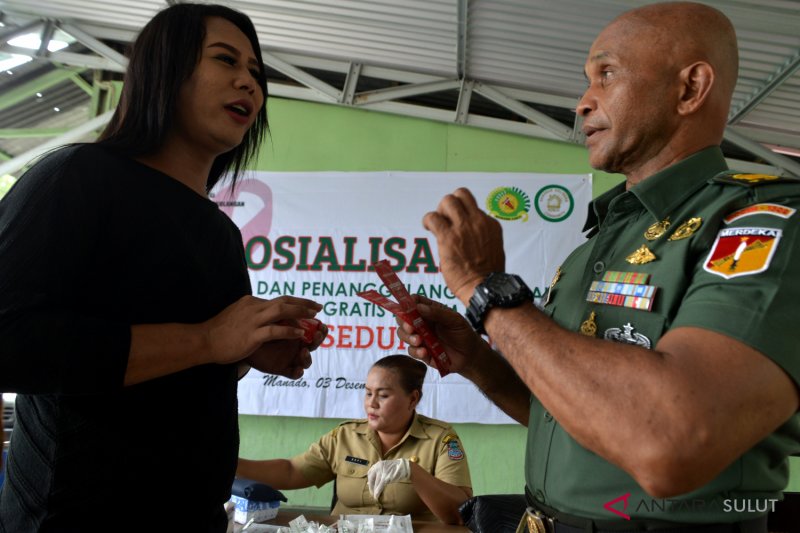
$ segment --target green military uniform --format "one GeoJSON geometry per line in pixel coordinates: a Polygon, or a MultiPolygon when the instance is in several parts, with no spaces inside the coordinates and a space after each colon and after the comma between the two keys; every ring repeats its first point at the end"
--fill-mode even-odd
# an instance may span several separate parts
{"type": "MultiPolygon", "coordinates": [[[[800,334],[795,311],[800,303],[800,213],[800,182],[771,176],[743,175],[728,171],[720,149],[708,148],[654,175],[626,191],[624,183],[594,200],[586,229],[592,237],[567,258],[547,296],[544,311],[566,329],[610,340],[655,347],[660,337],[671,328],[691,326],[715,331],[751,346],[778,364],[796,383],[800,383],[800,334]]],[[[800,416],[796,415],[703,487],[683,496],[657,501],[645,493],[628,474],[583,447],[570,437],[534,397],[531,402],[526,461],[526,482],[534,499],[560,512],[596,520],[622,520],[603,505],[630,492],[626,509],[622,500],[612,507],[636,519],[688,523],[730,523],[764,516],[768,499],[778,499],[788,480],[788,455],[800,452],[800,416]]]]}
{"type": "Polygon", "coordinates": [[[367,473],[370,467],[378,461],[405,458],[418,463],[424,469],[435,477],[452,485],[463,487],[472,487],[466,457],[457,435],[449,424],[416,413],[410,427],[399,443],[385,454],[381,454],[381,445],[378,435],[370,429],[366,420],[356,420],[344,422],[310,446],[309,451],[291,458],[292,464],[301,471],[306,478],[318,487],[336,478],[336,495],[338,500],[331,514],[411,514],[415,520],[437,520],[418,496],[410,480],[388,484],[376,502],[367,485],[367,473]]]}

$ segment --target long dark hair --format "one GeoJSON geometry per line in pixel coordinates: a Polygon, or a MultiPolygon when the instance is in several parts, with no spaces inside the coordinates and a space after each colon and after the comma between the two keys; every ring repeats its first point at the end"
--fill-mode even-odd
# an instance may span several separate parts
{"type": "Polygon", "coordinates": [[[427,372],[427,366],[420,361],[409,356],[400,354],[396,354],[383,357],[374,363],[372,367],[378,367],[393,371],[398,375],[401,388],[408,394],[411,394],[414,390],[418,390],[421,398],[424,379],[427,372]]]}
{"type": "Polygon", "coordinates": [[[147,155],[155,152],[162,146],[174,120],[181,86],[191,76],[199,61],[208,17],[222,17],[235,25],[248,37],[262,72],[257,82],[264,94],[264,102],[253,124],[237,147],[216,157],[207,180],[206,189],[210,190],[226,171],[232,172],[231,181],[233,186],[247,164],[256,154],[260,143],[268,127],[266,111],[267,88],[261,51],[256,31],[250,19],[243,13],[221,5],[178,3],[161,11],[145,25],[132,47],[120,102],[111,120],[97,141],[115,148],[130,156],[147,155]]]}

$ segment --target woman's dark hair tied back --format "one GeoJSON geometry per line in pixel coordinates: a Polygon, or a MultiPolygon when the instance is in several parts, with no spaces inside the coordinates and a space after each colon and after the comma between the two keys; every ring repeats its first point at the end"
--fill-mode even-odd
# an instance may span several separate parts
{"type": "Polygon", "coordinates": [[[427,366],[420,361],[410,356],[398,354],[383,357],[374,363],[373,367],[383,368],[396,372],[400,379],[400,384],[402,389],[409,394],[415,390],[419,390],[421,398],[424,380],[427,373],[427,366]]]}
{"type": "MultiPolygon", "coordinates": [[[[142,30],[131,48],[120,102],[110,122],[100,136],[98,142],[114,148],[132,157],[154,153],[163,145],[173,123],[181,87],[191,76],[198,63],[206,33],[206,18],[218,17],[228,20],[243,32],[251,44],[262,73],[264,68],[260,46],[255,28],[246,14],[224,6],[208,4],[178,3],[159,12],[142,30]]],[[[212,166],[206,187],[209,191],[226,172],[230,172],[233,184],[256,154],[260,143],[267,130],[266,100],[267,96],[266,78],[262,75],[257,81],[264,95],[264,102],[254,122],[239,146],[217,157],[212,166]]]]}

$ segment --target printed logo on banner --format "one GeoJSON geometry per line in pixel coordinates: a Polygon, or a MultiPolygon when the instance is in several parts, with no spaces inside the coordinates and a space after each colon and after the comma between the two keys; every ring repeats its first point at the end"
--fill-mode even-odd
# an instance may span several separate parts
{"type": "Polygon", "coordinates": [[[502,220],[516,220],[521,218],[523,223],[527,221],[531,205],[529,196],[519,188],[513,187],[500,187],[491,191],[486,200],[486,206],[490,215],[502,220]]]}
{"type": "Polygon", "coordinates": [[[568,189],[562,186],[556,185],[549,185],[539,190],[535,196],[534,203],[537,213],[545,220],[552,222],[560,222],[568,218],[571,214],[574,208],[574,200],[568,189]]]}
{"type": "Polygon", "coordinates": [[[257,180],[242,180],[237,186],[235,190],[228,185],[222,187],[209,195],[222,211],[238,225],[242,234],[244,245],[248,243],[253,236],[260,235],[268,235],[271,229],[273,214],[273,196],[272,191],[268,184],[257,180]],[[246,204],[242,198],[249,194],[258,199],[261,205],[245,220],[240,220],[235,214],[245,213],[246,204]],[[244,208],[237,211],[236,208],[244,208]]]}

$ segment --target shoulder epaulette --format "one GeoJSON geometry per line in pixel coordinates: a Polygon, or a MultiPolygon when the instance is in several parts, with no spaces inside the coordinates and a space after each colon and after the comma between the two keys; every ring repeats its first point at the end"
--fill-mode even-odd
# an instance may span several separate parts
{"type": "Polygon", "coordinates": [[[716,176],[711,180],[715,182],[734,184],[744,187],[753,187],[765,184],[780,183],[788,182],[793,183],[800,183],[800,180],[796,178],[765,174],[741,173],[734,171],[727,171],[716,176]]]}
{"type": "Polygon", "coordinates": [[[362,424],[367,422],[367,419],[352,419],[350,420],[346,420],[339,423],[337,427],[339,427],[352,424],[362,424]]]}
{"type": "Polygon", "coordinates": [[[449,423],[439,420],[428,417],[424,415],[418,414],[418,417],[421,423],[431,425],[437,426],[443,429],[450,429],[451,425],[449,423]]]}

